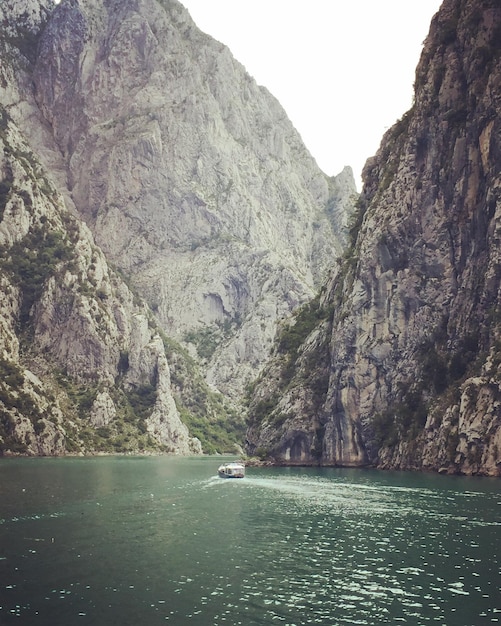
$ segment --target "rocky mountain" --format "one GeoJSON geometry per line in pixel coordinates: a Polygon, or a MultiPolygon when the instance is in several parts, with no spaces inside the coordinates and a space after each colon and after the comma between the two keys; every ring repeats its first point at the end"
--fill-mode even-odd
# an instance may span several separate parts
{"type": "Polygon", "coordinates": [[[434,18],[416,73],[414,106],[385,134],[378,153],[367,162],[364,172],[364,187],[351,228],[351,242],[319,297],[302,309],[284,326],[274,349],[274,357],[256,385],[250,410],[251,422],[247,436],[249,452],[283,463],[361,466],[494,475],[501,475],[501,245],[501,5],[491,0],[446,0],[434,18]]]}
{"type": "Polygon", "coordinates": [[[330,180],[321,172],[277,101],[251,78],[225,47],[200,31],[177,0],[61,0],[4,0],[0,6],[0,98],[2,157],[0,164],[0,278],[4,295],[0,309],[0,450],[5,453],[54,454],[73,452],[160,450],[180,453],[201,452],[199,437],[208,451],[228,446],[227,429],[237,433],[243,422],[243,391],[267,360],[278,322],[315,294],[346,243],[348,218],[353,209],[355,187],[350,168],[330,180]]]}
{"type": "Polygon", "coordinates": [[[237,397],[267,358],[278,320],[312,297],[325,277],[329,266],[342,249],[347,204],[356,192],[350,171],[332,182],[321,172],[277,101],[248,75],[226,47],[199,31],[182,5],[174,0],[85,0],[59,4],[42,35],[33,76],[36,100],[63,157],[72,202],[108,258],[128,275],[152,309],[168,335],[192,344],[192,351],[206,361],[207,381],[230,396],[237,397]],[[340,198],[336,194],[346,177],[352,181],[340,198]]]}

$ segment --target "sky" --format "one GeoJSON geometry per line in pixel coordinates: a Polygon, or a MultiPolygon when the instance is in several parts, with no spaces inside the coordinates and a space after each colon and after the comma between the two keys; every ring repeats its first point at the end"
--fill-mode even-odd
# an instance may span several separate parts
{"type": "Polygon", "coordinates": [[[412,106],[415,71],[432,18],[441,5],[440,0],[181,0],[200,29],[229,47],[233,55],[259,84],[265,86],[279,101],[321,169],[329,176],[339,174],[347,164],[353,168],[357,187],[361,188],[361,171],[366,160],[376,152],[384,132],[412,106]]]}

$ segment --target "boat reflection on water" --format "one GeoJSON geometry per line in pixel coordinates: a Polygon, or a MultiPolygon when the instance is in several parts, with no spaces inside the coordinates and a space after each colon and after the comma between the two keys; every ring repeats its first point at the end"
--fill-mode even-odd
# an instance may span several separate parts
{"type": "Polygon", "coordinates": [[[245,478],[245,465],[240,462],[231,462],[229,463],[225,463],[219,466],[218,471],[218,475],[223,478],[245,478]]]}

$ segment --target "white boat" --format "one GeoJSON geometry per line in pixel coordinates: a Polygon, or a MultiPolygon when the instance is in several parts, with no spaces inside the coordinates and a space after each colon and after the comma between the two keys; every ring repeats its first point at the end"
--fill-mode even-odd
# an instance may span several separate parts
{"type": "Polygon", "coordinates": [[[245,475],[245,464],[238,462],[232,462],[228,463],[225,463],[219,466],[218,471],[219,476],[225,478],[243,478],[245,475]]]}

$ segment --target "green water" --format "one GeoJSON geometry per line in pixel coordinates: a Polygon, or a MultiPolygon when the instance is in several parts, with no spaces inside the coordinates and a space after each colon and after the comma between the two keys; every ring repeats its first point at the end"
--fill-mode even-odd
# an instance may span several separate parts
{"type": "Polygon", "coordinates": [[[281,469],[249,468],[245,480],[224,480],[215,476],[220,458],[108,458],[88,459],[0,459],[0,623],[44,626],[175,625],[214,626],[218,625],[395,624],[469,626],[501,623],[501,481],[494,479],[478,479],[341,469],[281,469]]]}

